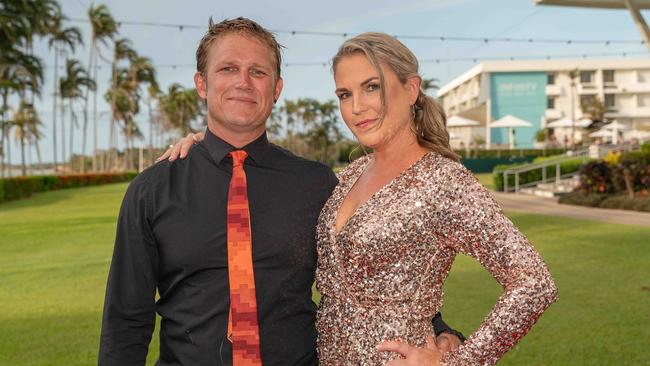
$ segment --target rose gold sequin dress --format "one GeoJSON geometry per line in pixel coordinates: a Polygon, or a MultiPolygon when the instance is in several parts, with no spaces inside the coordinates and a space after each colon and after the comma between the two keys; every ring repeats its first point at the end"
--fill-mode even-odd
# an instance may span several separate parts
{"type": "Polygon", "coordinates": [[[373,156],[367,156],[355,161],[339,174],[340,181],[321,213],[317,230],[318,250],[317,287],[323,296],[317,317],[319,365],[381,365],[400,356],[393,353],[377,352],[375,347],[380,341],[399,338],[413,345],[424,346],[426,337],[433,334],[431,319],[442,306],[443,286],[456,254],[460,252],[476,258],[503,287],[503,293],[480,326],[459,349],[444,355],[442,365],[492,365],[522,337],[526,334],[546,308],[555,301],[557,290],[545,264],[527,240],[505,216],[487,190],[480,185],[472,174],[460,164],[430,152],[382,188],[358,208],[338,234],[335,230],[335,217],[343,200],[373,156]]]}

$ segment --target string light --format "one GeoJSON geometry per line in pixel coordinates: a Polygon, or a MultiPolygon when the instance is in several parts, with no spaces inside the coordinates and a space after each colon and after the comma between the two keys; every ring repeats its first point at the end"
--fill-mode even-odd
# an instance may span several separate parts
{"type": "MultiPolygon", "coordinates": [[[[645,40],[624,40],[592,39],[588,40],[568,39],[530,38],[494,37],[489,38],[483,37],[469,37],[434,35],[407,35],[395,34],[394,37],[400,39],[423,40],[446,42],[467,42],[488,43],[492,42],[511,43],[533,43],[564,44],[568,45],[577,44],[582,44],[601,45],[608,46],[614,44],[625,45],[645,45],[645,40]]],[[[117,21],[117,25],[161,27],[166,28],[175,28],[182,32],[185,29],[206,29],[206,26],[138,21],[117,21]]],[[[276,34],[287,34],[293,36],[299,35],[340,37],[347,38],[358,33],[340,32],[323,32],[317,31],[295,30],[269,29],[276,34]]],[[[71,18],[70,21],[88,23],[90,20],[79,18],[71,18]]]]}

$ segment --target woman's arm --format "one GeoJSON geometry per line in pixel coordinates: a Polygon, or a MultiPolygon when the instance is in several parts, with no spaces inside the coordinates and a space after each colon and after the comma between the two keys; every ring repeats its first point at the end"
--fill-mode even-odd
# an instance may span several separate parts
{"type": "Polygon", "coordinates": [[[192,145],[203,140],[205,136],[205,132],[201,131],[196,133],[188,133],[187,137],[181,138],[175,145],[170,145],[168,149],[161,156],[156,159],[156,163],[165,159],[168,159],[169,161],[173,161],[180,157],[182,160],[186,157],[192,145]]]}
{"type": "Polygon", "coordinates": [[[503,214],[498,205],[487,190],[479,184],[473,174],[458,163],[449,163],[448,171],[441,175],[441,180],[449,184],[442,184],[441,200],[437,204],[440,208],[440,216],[436,221],[436,233],[438,240],[476,259],[489,271],[502,287],[504,291],[493,308],[476,331],[458,349],[443,356],[441,365],[466,365],[470,364],[493,365],[528,332],[547,307],[557,299],[557,288],[545,264],[535,249],[507,217],[503,214]]]}

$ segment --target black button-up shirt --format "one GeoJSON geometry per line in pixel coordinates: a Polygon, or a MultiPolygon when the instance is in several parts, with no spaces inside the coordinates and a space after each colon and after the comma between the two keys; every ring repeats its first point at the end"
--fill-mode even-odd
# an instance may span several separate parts
{"type": "MultiPolygon", "coordinates": [[[[114,253],[107,285],[99,354],[99,365],[144,366],[157,312],[162,316],[159,366],[178,365],[228,365],[232,363],[231,344],[226,338],[229,304],[227,249],[227,197],[232,171],[232,158],[227,154],[235,148],[207,131],[203,142],[192,147],[187,159],[159,163],[139,174],[127,189],[119,215],[114,253]]],[[[268,142],[265,134],[242,149],[249,153],[243,167],[246,173],[251,221],[253,260],[263,365],[316,365],[315,305],[310,298],[316,263],[315,228],[320,211],[337,182],[331,170],[324,165],[298,157],[268,142]]],[[[436,333],[449,328],[437,316],[436,333]]]]}
{"type": "MultiPolygon", "coordinates": [[[[227,249],[227,197],[232,170],[232,160],[228,154],[234,148],[208,131],[205,140],[191,149],[187,159],[159,163],[137,176],[127,190],[119,216],[115,248],[107,286],[99,359],[99,365],[144,365],[157,311],[162,317],[160,340],[160,365],[228,365],[232,363],[231,344],[226,338],[229,304],[227,249]],[[156,289],[160,300],[155,301],[156,289]]],[[[245,163],[251,221],[253,261],[259,319],[262,358],[265,365],[316,365],[315,305],[310,298],[316,263],[315,228],[319,212],[336,184],[336,178],[328,166],[298,157],[268,142],[265,134],[242,149],[249,153],[245,163]]]]}

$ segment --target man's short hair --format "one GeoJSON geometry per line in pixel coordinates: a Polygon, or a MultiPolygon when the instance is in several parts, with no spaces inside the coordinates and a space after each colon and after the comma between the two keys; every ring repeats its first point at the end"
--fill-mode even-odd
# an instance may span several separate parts
{"type": "Polygon", "coordinates": [[[214,23],[212,17],[210,17],[208,30],[201,40],[196,52],[197,70],[205,77],[209,51],[211,46],[216,39],[222,36],[232,33],[241,34],[252,37],[260,41],[267,46],[273,54],[276,65],[277,76],[276,80],[280,79],[281,71],[281,50],[282,46],[278,43],[273,33],[270,32],[254,21],[244,17],[240,17],[233,19],[226,19],[218,23],[214,23]]]}

